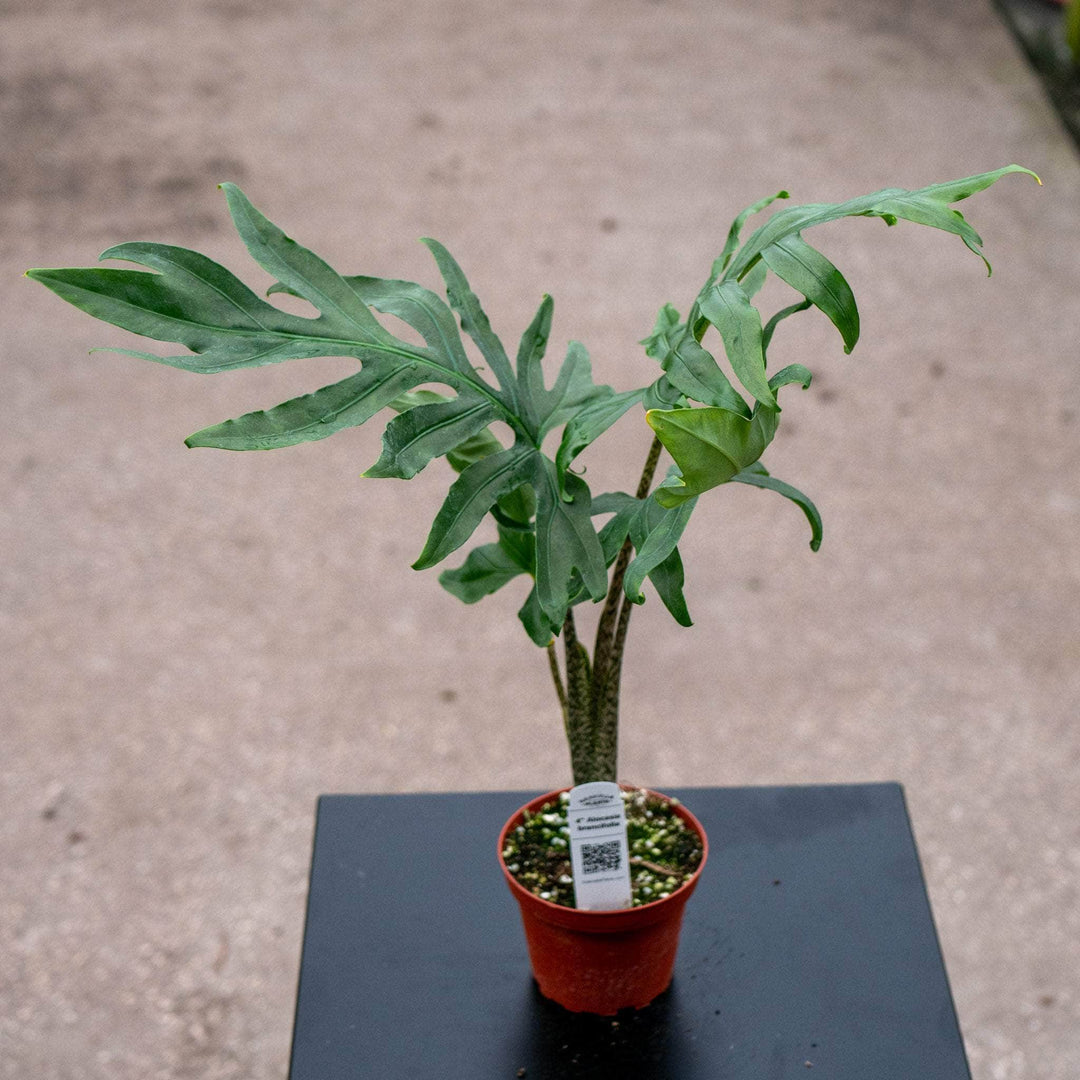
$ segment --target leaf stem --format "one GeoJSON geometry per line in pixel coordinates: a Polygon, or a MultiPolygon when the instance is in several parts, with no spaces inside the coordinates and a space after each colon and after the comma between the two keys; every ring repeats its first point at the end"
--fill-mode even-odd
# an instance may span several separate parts
{"type": "MultiPolygon", "coordinates": [[[[608,592],[598,625],[593,657],[590,700],[593,753],[597,779],[617,779],[618,708],[622,662],[629,621],[633,605],[623,594],[623,581],[633,553],[633,542],[628,536],[617,557],[608,592]]],[[[663,445],[655,435],[637,488],[636,498],[640,500],[648,497],[663,445]]]]}
{"type": "MultiPolygon", "coordinates": [[[[633,552],[633,544],[628,536],[617,557],[608,592],[598,626],[594,650],[594,675],[605,673],[611,660],[611,650],[614,645],[616,634],[614,624],[619,612],[619,601],[622,596],[623,580],[633,552]]],[[[648,495],[662,449],[662,444],[658,437],[654,436],[636,493],[636,498],[642,500],[648,495]]]]}

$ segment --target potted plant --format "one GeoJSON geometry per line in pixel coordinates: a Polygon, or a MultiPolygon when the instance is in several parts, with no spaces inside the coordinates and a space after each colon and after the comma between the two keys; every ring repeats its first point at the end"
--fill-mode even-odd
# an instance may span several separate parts
{"type": "MultiPolygon", "coordinates": [[[[289,292],[310,302],[319,314],[304,318],[259,297],[229,271],[195,251],[157,243],[124,243],[100,256],[146,268],[31,269],[27,274],[85,312],[137,334],[187,346],[179,356],[118,350],[189,371],[211,373],[318,356],[351,356],[359,369],[343,380],[272,408],[216,424],[187,438],[187,445],[264,451],[321,439],[391,409],[381,455],[365,476],[409,479],[438,457],[446,457],[454,477],[413,568],[433,568],[465,545],[485,520],[495,537],[473,547],[459,566],[441,572],[440,584],[470,604],[523,577],[528,585],[519,618],[531,642],[545,651],[567,736],[575,796],[616,782],[620,678],[628,623],[648,581],[677,623],[690,625],[678,545],[700,495],[732,481],[774,491],[794,502],[808,519],[813,550],[821,544],[821,519],[810,498],[770,474],[761,460],[782,419],[778,394],[790,385],[810,387],[812,373],[800,363],[770,373],[765,362],[773,335],[788,318],[815,306],[833,323],[849,353],[859,338],[859,314],[851,289],[837,268],[802,237],[811,226],[851,216],[910,221],[954,233],[981,258],[981,238],[953,205],[1012,173],[1034,173],[1014,166],[913,191],[891,188],[849,201],[777,209],[744,241],[745,223],[788,193],[764,199],[738,214],[713,265],[685,314],[665,303],[643,345],[658,367],[647,386],[619,391],[593,382],[586,349],[572,341],[552,381],[542,367],[552,325],[552,300],[546,295],[522,337],[513,364],[457,263],[441,243],[425,240],[445,283],[448,303],[415,282],[341,275],[263,216],[236,186],[222,185],[235,226],[254,260],[277,280],[270,293],[289,292]],[[573,465],[579,454],[625,416],[651,430],[634,490],[593,491],[573,465]],[[770,271],[794,290],[794,302],[764,320],[754,302],[770,271]],[[592,650],[579,638],[576,610],[588,601],[600,607],[592,650]],[[420,335],[423,345],[395,336],[374,313],[400,318],[420,335]],[[458,326],[476,348],[483,365],[474,364],[458,326]],[[543,449],[551,433],[560,433],[553,456],[543,449]],[[513,437],[502,440],[491,429],[497,423],[513,437]]],[[[540,990],[572,1009],[605,1013],[650,1002],[670,981],[681,910],[705,863],[705,835],[688,810],[635,788],[621,797],[632,818],[626,847],[608,849],[606,866],[637,873],[635,905],[617,910],[577,910],[569,846],[579,855],[586,845],[566,838],[578,807],[566,792],[543,795],[511,817],[498,840],[504,873],[520,903],[540,990]],[[578,948],[573,962],[549,949],[578,948]]]]}

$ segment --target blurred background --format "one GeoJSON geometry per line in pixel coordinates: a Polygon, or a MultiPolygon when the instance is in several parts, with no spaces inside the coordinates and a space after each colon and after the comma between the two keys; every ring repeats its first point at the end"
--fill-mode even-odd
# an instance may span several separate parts
{"type": "MultiPolygon", "coordinates": [[[[848,277],[862,310],[863,339],[851,357],[818,312],[784,325],[772,356],[816,372],[810,391],[787,390],[784,425],[766,464],[815,499],[826,522],[823,548],[811,554],[805,520],[789,502],[736,484],[702,503],[682,544],[694,629],[677,628],[654,597],[634,615],[624,680],[621,772],[653,787],[901,780],[908,797],[975,1080],[1074,1080],[1080,1073],[1080,550],[1079,171],[1077,154],[1019,48],[990,4],[948,0],[547,0],[543,1],[13,0],[0,4],[0,383],[4,421],[0,430],[0,1076],[7,1080],[266,1080],[286,1074],[315,800],[321,792],[547,790],[568,781],[568,761],[544,658],[516,624],[517,587],[468,609],[411,569],[449,479],[442,461],[409,483],[359,478],[378,455],[381,424],[268,455],[184,449],[193,430],[330,383],[350,365],[320,359],[206,379],[90,348],[137,345],[19,276],[27,266],[90,265],[108,245],[142,238],[199,248],[260,289],[269,284],[234,236],[217,182],[236,181],[269,217],[344,272],[440,281],[419,236],[437,236],[455,253],[511,349],[545,291],[557,302],[551,352],[585,341],[598,379],[623,390],[653,377],[639,342],[665,300],[686,310],[739,209],[783,187],[799,202],[836,201],[887,186],[917,187],[1019,162],[1043,178],[1008,177],[963,208],[985,240],[993,276],[953,236],[861,219],[822,227],[813,237],[848,277]]],[[[650,436],[630,423],[585,465],[598,490],[634,485],[650,436]]]]}

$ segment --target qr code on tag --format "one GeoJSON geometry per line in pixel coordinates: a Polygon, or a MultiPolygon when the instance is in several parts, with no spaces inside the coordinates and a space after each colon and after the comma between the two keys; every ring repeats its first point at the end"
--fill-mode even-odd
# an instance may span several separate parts
{"type": "Polygon", "coordinates": [[[604,872],[613,872],[619,870],[621,865],[621,846],[618,840],[581,845],[582,873],[588,875],[604,872]]]}

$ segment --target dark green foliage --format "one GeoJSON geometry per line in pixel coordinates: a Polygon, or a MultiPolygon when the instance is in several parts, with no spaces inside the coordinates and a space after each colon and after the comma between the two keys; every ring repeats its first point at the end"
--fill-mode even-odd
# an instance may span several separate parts
{"type": "Polygon", "coordinates": [[[571,341],[549,389],[542,366],[552,329],[552,298],[544,296],[511,361],[460,267],[441,243],[425,240],[446,287],[447,302],[415,282],[341,275],[263,216],[235,185],[223,185],[232,219],[252,258],[278,281],[270,290],[303,297],[318,313],[314,318],[291,314],[259,297],[228,270],[197,252],[162,244],[129,242],[110,249],[101,257],[140,264],[141,270],[108,267],[29,270],[28,275],[95,317],[151,339],[179,343],[189,351],[176,356],[120,351],[185,370],[208,373],[323,356],[352,357],[359,369],[340,381],[279,405],[216,424],[187,438],[188,445],[263,451],[315,440],[366,422],[388,406],[395,413],[385,425],[382,454],[364,475],[408,479],[442,456],[456,473],[414,566],[432,568],[469,542],[480,523],[494,517],[497,539],[470,550],[461,566],[441,573],[443,587],[470,604],[524,575],[533,582],[519,616],[533,642],[549,648],[560,634],[566,643],[566,684],[552,661],[574,759],[575,781],[614,777],[619,680],[627,620],[647,578],[678,623],[690,625],[678,544],[700,494],[731,481],[776,491],[800,506],[811,525],[811,547],[821,543],[821,519],[807,496],[771,476],[760,461],[781,420],[777,392],[790,383],[810,386],[810,371],[796,364],[769,377],[766,354],[779,323],[813,306],[830,318],[849,353],[860,336],[859,314],[851,289],[838,269],[802,237],[810,227],[852,215],[911,221],[953,233],[981,257],[981,238],[951,204],[988,187],[1007,173],[1029,172],[1017,166],[915,191],[888,189],[843,203],[781,208],[742,243],[743,225],[787,192],[756,203],[737,217],[686,319],[665,303],[644,349],[661,367],[651,384],[619,393],[593,381],[586,349],[571,341]],[[638,404],[656,437],[637,493],[594,493],[571,466],[578,455],[638,404]],[[592,658],[573,632],[572,607],[586,600],[605,601],[592,658]],[[770,271],[802,297],[765,320],[753,302],[770,271]],[[423,345],[401,339],[381,324],[376,312],[399,318],[418,333],[423,345]],[[717,330],[732,379],[702,342],[709,329],[717,330]],[[675,460],[664,481],[651,490],[661,443],[675,460]],[[469,336],[484,361],[483,374],[470,360],[460,333],[469,336]],[[554,459],[543,451],[545,435],[563,428],[554,459]],[[492,425],[505,425],[508,445],[495,436],[492,425]]]}

